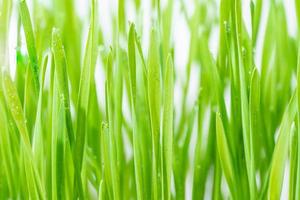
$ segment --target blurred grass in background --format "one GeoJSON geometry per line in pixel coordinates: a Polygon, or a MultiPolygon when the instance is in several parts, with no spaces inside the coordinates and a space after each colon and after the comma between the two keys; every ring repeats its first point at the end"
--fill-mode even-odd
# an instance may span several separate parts
{"type": "MultiPolygon", "coordinates": [[[[90,7],[88,28],[83,18],[79,16],[75,0],[53,0],[46,5],[37,0],[0,0],[0,27],[0,199],[202,199],[300,199],[300,116],[299,75],[300,69],[299,36],[290,34],[288,29],[289,23],[283,1],[269,0],[268,9],[262,0],[243,1],[239,0],[168,1],[118,0],[108,22],[112,32],[107,33],[100,22],[103,15],[98,8],[102,6],[102,0],[92,0],[84,2],[90,7]],[[178,26],[178,18],[186,23],[188,38],[175,38],[174,27],[178,26]],[[187,41],[187,52],[179,51],[181,40],[187,41]],[[10,49],[11,37],[15,37],[16,46],[12,55],[10,49]],[[145,29],[144,19],[151,26],[150,30],[145,29]],[[212,52],[212,41],[217,46],[216,53],[212,52]],[[179,66],[177,60],[184,60],[183,66],[179,66]],[[245,6],[249,14],[248,19],[244,11],[245,6]],[[288,192],[281,193],[284,185],[288,192]],[[266,23],[261,22],[266,15],[266,23]],[[14,63],[10,59],[13,54],[14,63]],[[186,53],[187,59],[182,59],[186,53]]],[[[300,27],[300,2],[295,0],[296,23],[300,27]]]]}

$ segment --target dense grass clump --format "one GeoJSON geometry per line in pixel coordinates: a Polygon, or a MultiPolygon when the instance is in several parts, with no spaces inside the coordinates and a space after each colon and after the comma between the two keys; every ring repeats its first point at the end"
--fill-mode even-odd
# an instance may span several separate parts
{"type": "MultiPolygon", "coordinates": [[[[108,33],[103,24],[101,9],[104,0],[83,1],[89,8],[89,15],[79,17],[76,0],[0,0],[0,189],[0,199],[151,199],[155,200],[186,199],[251,199],[300,199],[300,66],[299,35],[291,34],[288,28],[292,24],[288,20],[283,0],[201,0],[179,1],[171,0],[122,0],[108,1],[112,9],[109,14],[108,33]],[[183,22],[186,26],[186,38],[175,37],[178,24],[183,22]],[[181,40],[186,42],[187,49],[180,49],[181,40]],[[187,58],[183,65],[177,61],[184,57],[186,52],[187,58]],[[219,48],[212,50],[212,42],[219,48]],[[16,45],[11,49],[12,41],[16,41],[16,45]]],[[[300,1],[295,0],[295,14],[298,31],[300,26],[300,1]]]]}

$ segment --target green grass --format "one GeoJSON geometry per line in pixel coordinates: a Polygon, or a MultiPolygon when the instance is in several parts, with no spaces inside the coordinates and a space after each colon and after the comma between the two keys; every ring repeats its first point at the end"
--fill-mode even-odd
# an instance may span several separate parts
{"type": "Polygon", "coordinates": [[[248,6],[241,0],[224,0],[190,1],[195,10],[191,11],[185,1],[160,1],[120,0],[109,16],[110,33],[102,25],[101,0],[83,1],[89,8],[89,13],[80,17],[74,0],[53,0],[46,6],[37,0],[1,0],[0,8],[0,199],[140,199],[166,200],[177,199],[250,199],[300,199],[300,52],[299,48],[300,2],[295,0],[295,17],[297,32],[294,36],[288,29],[291,24],[288,20],[283,1],[270,0],[268,9],[262,0],[252,0],[248,6]],[[184,22],[189,36],[177,42],[178,24],[184,22]],[[188,55],[182,67],[177,61],[184,57],[183,50],[188,55]],[[150,30],[144,29],[143,16],[150,23],[150,30]],[[188,42],[188,49],[177,49],[181,42],[188,42]],[[150,6],[150,16],[145,16],[145,5],[150,6]],[[16,41],[16,47],[12,50],[10,41],[16,41]],[[211,41],[217,44],[217,50],[213,51],[211,41]],[[241,7],[248,9],[249,17],[241,7]],[[251,24],[243,20],[248,17],[251,24]]]}

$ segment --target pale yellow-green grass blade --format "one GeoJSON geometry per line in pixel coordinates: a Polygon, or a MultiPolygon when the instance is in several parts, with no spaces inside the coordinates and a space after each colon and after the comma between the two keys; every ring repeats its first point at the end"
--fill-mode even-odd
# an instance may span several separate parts
{"type": "Polygon", "coordinates": [[[167,59],[165,74],[164,80],[163,103],[163,120],[162,137],[163,145],[162,143],[163,149],[162,147],[163,155],[162,153],[163,161],[163,165],[164,185],[163,189],[164,195],[164,199],[169,200],[171,199],[171,178],[172,174],[173,152],[173,117],[174,109],[173,107],[174,101],[173,97],[174,93],[174,69],[171,55],[169,55],[167,59]]]}

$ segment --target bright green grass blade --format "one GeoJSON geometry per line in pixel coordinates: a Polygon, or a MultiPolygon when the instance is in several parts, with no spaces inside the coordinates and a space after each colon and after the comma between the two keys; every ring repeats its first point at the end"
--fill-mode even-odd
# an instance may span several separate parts
{"type": "Polygon", "coordinates": [[[164,181],[163,187],[164,195],[164,199],[169,200],[171,199],[171,181],[172,169],[173,155],[172,157],[173,151],[173,105],[174,83],[174,71],[173,67],[172,58],[170,54],[167,59],[165,75],[164,81],[163,104],[163,113],[162,138],[163,146],[162,150],[163,154],[162,156],[163,164],[163,171],[162,169],[164,181]]]}
{"type": "Polygon", "coordinates": [[[121,150],[118,142],[120,142],[120,132],[119,128],[120,124],[119,117],[121,110],[120,103],[117,98],[120,94],[119,82],[121,77],[114,73],[114,68],[113,55],[111,50],[108,56],[107,62],[106,81],[106,111],[109,128],[108,126],[108,148],[109,160],[111,168],[110,174],[111,180],[111,188],[114,199],[120,199],[120,185],[121,175],[119,170],[121,166],[121,159],[120,150],[121,150]],[[113,78],[116,77],[116,79],[113,78]]]}
{"type": "Polygon", "coordinates": [[[137,35],[136,33],[135,36],[136,34],[135,39],[135,44],[136,42],[138,52],[140,57],[142,61],[143,71],[143,76],[146,78],[144,78],[146,81],[147,73],[147,68],[145,58],[144,59],[142,48],[140,39],[137,35]]]}
{"type": "Polygon", "coordinates": [[[134,24],[131,24],[130,27],[128,39],[128,56],[129,64],[130,78],[131,88],[130,86],[131,92],[131,96],[133,108],[133,112],[135,116],[136,94],[137,96],[136,91],[136,62],[135,43],[135,29],[134,24]]]}
{"type": "Polygon", "coordinates": [[[124,149],[122,138],[122,122],[123,122],[122,118],[123,94],[123,81],[124,67],[123,62],[128,63],[127,58],[127,54],[120,48],[119,39],[119,33],[118,35],[116,49],[116,64],[113,69],[114,71],[114,75],[113,86],[109,92],[113,93],[113,101],[114,101],[113,105],[114,113],[112,116],[112,121],[109,122],[109,126],[111,126],[110,131],[110,135],[114,137],[114,140],[112,140],[112,152],[115,151],[115,161],[111,160],[116,163],[111,166],[117,167],[113,173],[113,178],[117,180],[114,183],[114,198],[119,199],[122,194],[122,191],[120,185],[122,185],[123,175],[120,170],[124,167],[125,160],[124,149]]]}
{"type": "Polygon", "coordinates": [[[189,147],[191,140],[192,133],[194,125],[195,115],[197,109],[194,108],[190,114],[189,115],[187,121],[187,128],[185,131],[185,137],[182,139],[183,141],[174,146],[174,155],[177,155],[176,156],[173,160],[173,164],[174,178],[176,194],[175,198],[178,199],[184,199],[185,197],[186,177],[187,175],[189,162],[188,157],[188,153],[189,147]]]}
{"type": "Polygon", "coordinates": [[[64,149],[65,139],[65,104],[64,99],[60,97],[59,84],[58,78],[54,78],[53,104],[52,113],[52,141],[51,147],[52,159],[52,199],[62,199],[65,194],[65,189],[66,181],[65,177],[64,177],[66,173],[64,167],[64,163],[65,153],[64,149]]]}
{"type": "Polygon", "coordinates": [[[161,188],[160,181],[160,157],[159,159],[160,153],[160,116],[161,108],[160,110],[161,96],[161,81],[159,55],[159,48],[158,48],[156,31],[152,28],[151,35],[148,60],[148,95],[150,115],[151,122],[152,144],[152,198],[155,200],[160,199],[160,186],[161,188]]]}
{"type": "Polygon", "coordinates": [[[46,55],[44,59],[43,59],[41,79],[41,86],[40,88],[38,100],[36,117],[35,122],[33,133],[32,146],[34,156],[34,160],[36,164],[37,162],[37,167],[39,172],[42,176],[42,180],[44,183],[44,178],[45,174],[43,174],[44,170],[43,170],[45,166],[44,165],[44,141],[43,132],[46,132],[43,130],[42,117],[43,119],[42,112],[42,104],[44,100],[43,88],[44,86],[44,79],[47,66],[48,62],[48,55],[46,55]]]}
{"type": "Polygon", "coordinates": [[[38,61],[36,48],[34,35],[32,25],[28,8],[27,4],[25,0],[20,0],[19,5],[19,10],[25,34],[27,49],[30,61],[31,68],[33,73],[33,77],[35,85],[36,91],[37,93],[39,90],[40,85],[39,80],[39,74],[38,61]]]}
{"type": "Polygon", "coordinates": [[[251,191],[250,192],[253,198],[257,197],[256,196],[256,186],[255,173],[255,169],[254,146],[254,142],[255,134],[260,134],[258,120],[259,120],[260,100],[260,82],[258,73],[255,67],[252,73],[250,89],[249,106],[250,126],[250,131],[249,140],[251,156],[249,166],[250,164],[249,171],[249,186],[251,191]]]}
{"type": "Polygon", "coordinates": [[[98,200],[104,200],[105,199],[104,194],[104,184],[102,179],[100,182],[100,184],[98,194],[98,200]]]}
{"type": "Polygon", "coordinates": [[[55,69],[56,75],[58,82],[58,86],[60,90],[61,94],[61,98],[63,98],[65,112],[66,124],[68,132],[68,136],[71,147],[72,148],[73,147],[74,139],[74,134],[71,115],[70,108],[69,88],[68,83],[67,65],[66,62],[65,54],[61,38],[60,37],[60,33],[58,29],[53,29],[52,34],[52,49],[54,57],[55,63],[55,69]]]}
{"type": "Polygon", "coordinates": [[[213,191],[212,198],[215,200],[223,198],[221,196],[221,186],[222,170],[220,165],[220,161],[218,156],[218,152],[216,150],[215,155],[216,153],[215,160],[215,167],[214,176],[213,191]]]}
{"type": "Polygon", "coordinates": [[[58,107],[59,99],[58,101],[57,82],[55,78],[54,77],[53,84],[53,95],[52,114],[52,126],[51,131],[52,129],[51,136],[51,176],[52,174],[51,183],[51,196],[53,199],[57,199],[57,175],[56,177],[57,169],[56,161],[57,149],[57,138],[58,116],[59,118],[58,111],[58,107]]]}
{"type": "Polygon", "coordinates": [[[28,131],[29,137],[31,140],[32,136],[32,131],[34,127],[35,120],[37,108],[38,94],[38,92],[35,92],[35,86],[33,80],[32,72],[28,62],[26,69],[25,77],[25,81],[24,85],[22,85],[24,88],[24,95],[23,108],[26,120],[27,123],[26,123],[28,131]]]}
{"type": "Polygon", "coordinates": [[[137,85],[136,83],[137,88],[136,105],[137,103],[136,110],[136,116],[139,116],[136,118],[137,124],[137,129],[138,133],[144,133],[142,134],[138,134],[139,138],[140,136],[139,142],[139,146],[141,156],[143,180],[143,198],[151,198],[151,185],[152,183],[151,178],[152,174],[150,172],[152,167],[151,150],[152,152],[151,128],[150,117],[148,93],[148,72],[143,53],[140,39],[135,32],[135,43],[137,50],[138,57],[136,57],[136,77],[137,85]]]}
{"type": "Polygon", "coordinates": [[[139,140],[137,120],[136,118],[137,112],[137,99],[136,101],[137,96],[136,77],[136,63],[135,42],[135,31],[134,24],[131,24],[130,27],[128,39],[128,57],[129,61],[130,81],[130,86],[131,102],[132,112],[133,134],[133,145],[134,157],[135,179],[137,195],[137,199],[142,199],[144,194],[143,189],[143,180],[141,168],[142,164],[141,161],[141,156],[139,148],[139,140]]]}
{"type": "Polygon", "coordinates": [[[198,120],[197,140],[194,154],[195,156],[193,176],[193,193],[192,195],[193,199],[202,199],[204,195],[205,185],[205,179],[207,174],[204,172],[206,167],[205,166],[207,162],[205,161],[209,160],[206,157],[207,154],[206,149],[204,146],[203,136],[204,132],[202,129],[203,124],[203,120],[205,113],[205,109],[204,111],[205,106],[203,102],[203,100],[202,89],[199,94],[198,101],[198,117],[197,122],[198,120]]]}
{"type": "Polygon", "coordinates": [[[298,25],[298,29],[299,31],[300,23],[300,2],[297,0],[295,0],[295,6],[297,19],[298,25]]]}
{"type": "Polygon", "coordinates": [[[0,94],[0,128],[1,132],[0,137],[0,148],[1,158],[3,165],[3,170],[4,177],[0,178],[7,182],[9,193],[6,197],[4,196],[3,198],[7,198],[11,197],[12,198],[16,198],[17,196],[17,185],[16,180],[17,182],[16,176],[13,172],[14,169],[17,163],[14,162],[19,158],[15,157],[11,149],[11,145],[9,135],[8,123],[6,114],[5,112],[6,110],[4,106],[4,101],[2,101],[2,94],[0,94]]]}
{"type": "MultiPolygon", "coordinates": [[[[21,174],[17,171],[20,167],[19,152],[19,139],[18,135],[12,134],[12,129],[16,127],[12,122],[12,118],[9,113],[5,100],[2,87],[0,87],[0,128],[1,132],[0,137],[0,150],[3,169],[2,178],[1,176],[2,181],[6,182],[8,189],[8,195],[2,190],[4,185],[0,186],[1,187],[1,192],[3,196],[0,198],[17,198],[18,194],[20,191],[19,177],[17,177],[21,174]]],[[[0,83],[2,83],[2,73],[0,73],[0,83]]]]}
{"type": "Polygon", "coordinates": [[[25,81],[26,67],[27,57],[23,55],[22,55],[21,51],[19,47],[17,47],[16,54],[16,74],[15,78],[17,90],[18,90],[18,94],[20,98],[21,103],[24,104],[24,87],[25,81]]]}
{"type": "Polygon", "coordinates": [[[116,107],[114,107],[114,103],[118,103],[116,99],[117,92],[115,92],[114,87],[114,80],[113,71],[113,56],[111,51],[108,56],[106,74],[107,72],[106,79],[107,77],[106,84],[106,111],[108,123],[109,126],[107,132],[108,132],[105,141],[107,142],[106,147],[107,145],[108,151],[107,149],[109,159],[105,159],[105,162],[109,162],[109,165],[111,169],[108,173],[110,173],[111,180],[111,187],[113,199],[120,199],[120,179],[117,162],[117,148],[118,133],[116,133],[117,127],[115,119],[116,119],[117,115],[115,115],[115,111],[116,107]]]}
{"type": "Polygon", "coordinates": [[[105,189],[104,191],[106,192],[103,192],[105,197],[110,197],[107,199],[113,199],[112,179],[111,176],[111,168],[109,158],[110,160],[109,153],[109,141],[108,128],[106,123],[103,123],[101,129],[101,146],[102,160],[103,170],[102,168],[103,174],[103,184],[105,189]]]}
{"type": "Polygon", "coordinates": [[[291,130],[291,126],[295,117],[297,110],[297,95],[294,94],[291,99],[289,104],[286,109],[280,126],[278,139],[273,153],[270,175],[270,176],[268,192],[268,199],[279,199],[280,197],[285,167],[287,155],[289,147],[289,138],[291,130]]]}
{"type": "Polygon", "coordinates": [[[256,68],[254,68],[252,72],[250,84],[249,105],[250,126],[250,140],[251,146],[253,153],[252,162],[254,162],[254,166],[255,166],[259,165],[254,161],[258,159],[254,156],[259,156],[259,152],[261,148],[261,145],[264,144],[265,140],[264,136],[261,131],[261,125],[260,121],[261,115],[260,109],[261,103],[260,78],[258,74],[258,72],[256,68]],[[263,140],[262,143],[258,142],[262,140],[263,140]]]}
{"type": "Polygon", "coordinates": [[[85,144],[85,140],[87,128],[87,116],[90,91],[90,84],[92,79],[93,81],[92,72],[94,66],[96,58],[95,54],[96,48],[96,30],[95,26],[96,26],[95,22],[96,10],[95,6],[96,4],[96,0],[92,0],[91,11],[91,22],[86,45],[86,49],[83,64],[78,95],[77,115],[76,138],[73,155],[74,155],[75,173],[75,181],[74,185],[75,189],[75,199],[78,193],[80,198],[84,198],[81,176],[80,177],[81,171],[85,144]]]}
{"type": "Polygon", "coordinates": [[[232,164],[232,160],[229,149],[228,144],[224,130],[222,120],[220,114],[217,113],[216,116],[216,131],[217,137],[216,135],[217,144],[217,148],[220,161],[226,180],[230,189],[231,194],[234,199],[235,197],[235,183],[234,172],[234,168],[232,164]]]}
{"type": "MultiPolygon", "coordinates": [[[[54,18],[55,22],[54,21],[55,26],[61,30],[61,37],[63,41],[67,62],[67,68],[68,78],[70,81],[70,86],[71,90],[70,97],[75,105],[77,104],[78,93],[81,73],[80,72],[81,68],[79,67],[79,63],[81,63],[82,59],[81,57],[83,36],[82,32],[83,24],[76,11],[76,2],[72,0],[63,0],[65,1],[57,0],[52,0],[54,7],[52,13],[55,16],[51,16],[50,19],[54,18]]],[[[51,38],[51,31],[54,25],[50,26],[49,35],[51,38]]],[[[85,1],[86,5],[87,4],[92,1],[85,1]]]]}
{"type": "MultiPolygon", "coordinates": [[[[297,119],[297,137],[298,141],[297,143],[298,147],[297,154],[297,174],[296,183],[295,194],[295,198],[298,199],[300,198],[300,146],[300,125],[300,50],[300,44],[298,48],[298,49],[297,74],[297,104],[298,108],[297,119]]],[[[300,10],[300,7],[299,8],[300,10]]]]}
{"type": "Polygon", "coordinates": [[[33,163],[33,158],[30,141],[27,128],[26,123],[25,117],[23,113],[22,108],[19,97],[18,97],[16,89],[10,77],[7,72],[3,72],[3,78],[2,83],[4,90],[4,95],[10,111],[12,115],[18,129],[21,137],[22,143],[21,147],[24,148],[23,154],[26,158],[24,163],[26,167],[26,178],[29,182],[28,183],[28,188],[32,197],[41,198],[43,199],[45,194],[44,193],[42,184],[36,168],[33,163]]]}
{"type": "Polygon", "coordinates": [[[263,1],[261,0],[255,0],[255,2],[251,1],[251,5],[252,22],[252,35],[253,39],[252,40],[254,45],[256,45],[257,41],[257,38],[259,30],[259,26],[261,21],[262,7],[263,1]]]}
{"type": "Polygon", "coordinates": [[[220,40],[219,44],[220,48],[218,58],[219,67],[222,74],[224,73],[226,66],[226,54],[228,54],[226,40],[227,32],[226,28],[228,28],[229,24],[230,5],[229,0],[221,0],[220,3],[220,36],[219,34],[220,40]]]}
{"type": "Polygon", "coordinates": [[[17,126],[21,136],[21,138],[25,145],[28,151],[29,149],[30,151],[31,147],[31,146],[29,137],[26,125],[26,121],[23,113],[21,104],[19,98],[18,98],[16,89],[8,73],[4,71],[3,76],[3,83],[2,81],[6,101],[17,126]]]}
{"type": "MultiPolygon", "coordinates": [[[[238,85],[239,89],[238,93],[240,96],[241,116],[242,130],[243,142],[244,146],[243,148],[244,150],[246,173],[243,172],[240,181],[242,184],[244,183],[242,191],[248,189],[245,187],[249,187],[250,191],[250,199],[255,199],[255,178],[253,153],[253,149],[251,141],[251,137],[249,119],[249,107],[247,91],[248,69],[252,67],[251,64],[252,61],[251,54],[249,60],[245,60],[245,56],[242,51],[242,45],[247,45],[247,42],[242,42],[242,36],[247,37],[247,33],[243,32],[243,22],[241,18],[241,0],[236,0],[234,7],[235,11],[233,17],[233,21],[234,31],[233,40],[235,59],[235,63],[238,67],[238,70],[236,72],[236,77],[238,80],[238,85]],[[248,184],[243,180],[248,179],[248,184]]],[[[246,195],[246,192],[240,192],[241,195],[246,195]]],[[[240,164],[239,168],[243,168],[242,164],[240,164]]]]}

